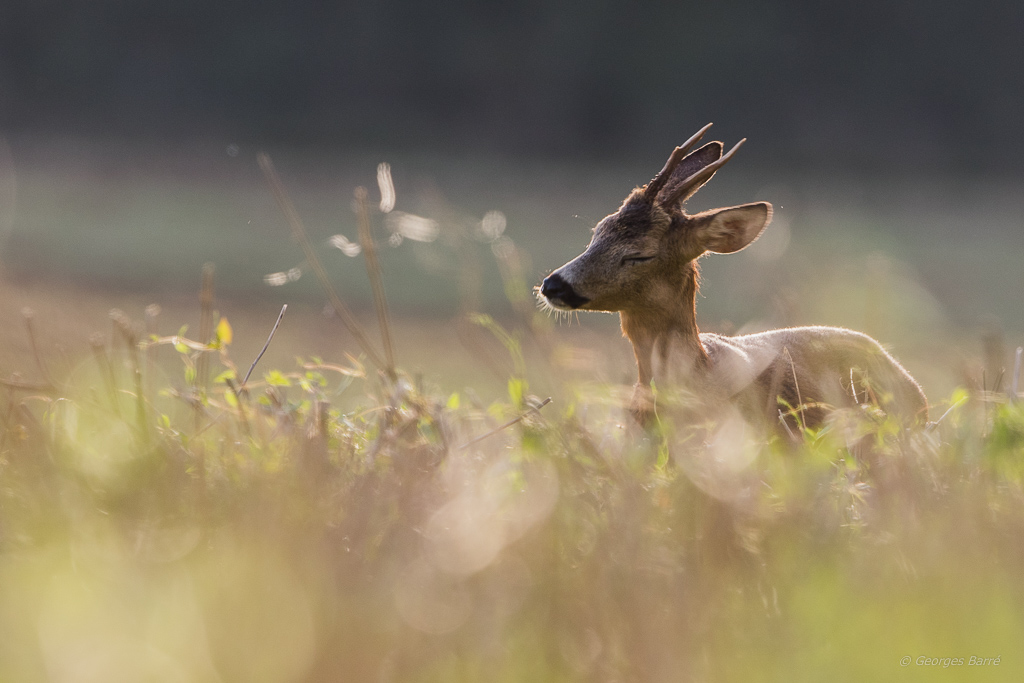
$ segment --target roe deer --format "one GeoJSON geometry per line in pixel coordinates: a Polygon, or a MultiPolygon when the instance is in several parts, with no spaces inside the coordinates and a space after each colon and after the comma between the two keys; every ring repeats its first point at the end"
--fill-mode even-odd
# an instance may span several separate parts
{"type": "Polygon", "coordinates": [[[652,384],[677,382],[692,393],[702,408],[713,411],[725,400],[735,405],[747,420],[790,432],[788,423],[819,427],[830,409],[856,405],[870,398],[906,426],[926,423],[928,407],[925,395],[912,376],[869,335],[833,327],[795,327],[733,337],[698,332],[695,307],[699,276],[697,260],[706,252],[726,254],[740,251],[757,239],[772,218],[772,205],[763,201],[688,215],[682,205],[731,159],[745,138],[723,156],[721,142],[711,142],[688,154],[712,124],[708,124],[672,153],[661,172],[645,186],[630,193],[619,209],[596,224],[591,242],[583,253],[550,274],[539,289],[542,300],[555,309],[619,312],[622,330],[633,346],[638,372],[630,410],[639,423],[647,425],[654,415],[652,384]],[[778,406],[788,404],[793,410],[785,416],[778,406]]]}

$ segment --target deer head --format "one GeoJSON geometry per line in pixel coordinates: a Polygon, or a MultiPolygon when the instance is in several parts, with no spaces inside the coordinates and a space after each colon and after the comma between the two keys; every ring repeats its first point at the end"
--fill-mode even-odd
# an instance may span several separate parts
{"type": "Polygon", "coordinates": [[[618,312],[674,312],[678,307],[678,299],[689,281],[696,284],[696,260],[706,252],[733,253],[745,248],[759,236],[770,220],[773,208],[766,201],[688,215],[683,209],[684,203],[730,160],[745,140],[741,141],[723,156],[723,145],[716,141],[689,152],[709,128],[708,124],[672,153],[661,172],[645,186],[632,191],[617,211],[601,220],[594,229],[591,242],[582,254],[553,272],[543,282],[540,291],[544,301],[555,309],[618,312]]]}
{"type": "Polygon", "coordinates": [[[690,374],[694,369],[708,368],[710,358],[701,342],[695,316],[695,301],[698,284],[697,259],[706,253],[732,253],[742,250],[756,239],[771,220],[772,206],[764,201],[692,214],[685,213],[682,205],[734,156],[744,139],[723,156],[721,142],[711,142],[691,152],[711,124],[707,125],[672,153],[661,172],[644,187],[633,190],[617,211],[598,222],[586,251],[549,275],[539,289],[542,300],[555,309],[619,312],[623,331],[632,344],[638,368],[638,380],[633,402],[633,413],[643,422],[649,411],[650,382],[654,379],[654,350],[669,373],[690,374]]]}

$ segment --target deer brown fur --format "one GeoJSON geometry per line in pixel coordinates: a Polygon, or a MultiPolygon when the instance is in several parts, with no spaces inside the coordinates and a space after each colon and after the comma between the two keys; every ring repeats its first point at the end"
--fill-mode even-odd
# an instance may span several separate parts
{"type": "Polygon", "coordinates": [[[744,140],[723,156],[721,142],[711,142],[689,153],[711,124],[707,125],[671,155],[663,170],[647,185],[632,192],[617,211],[600,221],[585,252],[547,276],[539,290],[542,300],[555,309],[619,312],[623,332],[633,346],[638,375],[630,410],[641,423],[648,424],[655,412],[653,387],[683,385],[708,411],[727,402],[738,407],[747,419],[782,428],[780,406],[787,407],[789,425],[819,426],[831,409],[873,402],[907,426],[927,422],[927,400],[913,377],[871,337],[851,330],[831,327],[796,327],[734,337],[699,332],[694,305],[699,284],[698,259],[706,253],[735,253],[755,241],[771,220],[772,206],[763,201],[689,215],[682,205],[730,159],[744,140]]]}

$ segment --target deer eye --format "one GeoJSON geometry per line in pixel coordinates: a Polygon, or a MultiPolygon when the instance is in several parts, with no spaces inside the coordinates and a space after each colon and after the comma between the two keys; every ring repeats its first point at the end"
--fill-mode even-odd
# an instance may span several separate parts
{"type": "Polygon", "coordinates": [[[651,256],[631,255],[622,258],[621,263],[623,266],[646,262],[651,260],[655,257],[651,256]]]}

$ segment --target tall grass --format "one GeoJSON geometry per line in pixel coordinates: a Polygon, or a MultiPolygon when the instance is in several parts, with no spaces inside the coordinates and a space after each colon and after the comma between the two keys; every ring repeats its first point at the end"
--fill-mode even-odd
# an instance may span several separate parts
{"type": "Polygon", "coordinates": [[[511,360],[495,359],[494,369],[508,377],[508,399],[484,405],[470,392],[443,394],[398,369],[361,334],[377,369],[353,359],[299,359],[294,367],[264,370],[243,384],[228,320],[215,323],[212,281],[206,282],[202,336],[156,335],[158,310],[148,310],[145,329],[118,313],[110,339],[96,339],[93,362],[68,377],[3,381],[0,436],[0,681],[302,681],[715,681],[1014,680],[1024,674],[1024,593],[1024,405],[988,391],[960,392],[936,430],[904,435],[870,407],[838,418],[795,444],[753,436],[695,441],[683,426],[645,433],[626,422],[618,387],[560,380],[554,402],[530,394],[531,380],[554,373],[553,364],[528,365],[521,344],[556,353],[546,329],[524,302],[513,244],[494,250],[518,315],[514,330],[480,317],[476,325],[499,338],[511,360]]]}

